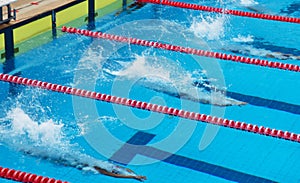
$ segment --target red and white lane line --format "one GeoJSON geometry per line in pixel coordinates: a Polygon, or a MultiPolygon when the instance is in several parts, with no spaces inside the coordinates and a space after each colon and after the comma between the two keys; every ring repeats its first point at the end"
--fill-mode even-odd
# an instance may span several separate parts
{"type": "Polygon", "coordinates": [[[12,169],[0,167],[0,177],[6,179],[24,183],[67,183],[69,182],[58,180],[57,180],[53,178],[46,177],[30,173],[12,169]]]}
{"type": "Polygon", "coordinates": [[[138,2],[145,3],[159,4],[163,5],[170,6],[187,9],[197,10],[210,12],[228,14],[232,15],[239,16],[254,18],[269,20],[280,21],[285,22],[296,23],[300,23],[300,18],[282,16],[266,14],[255,13],[251,12],[247,12],[236,10],[230,10],[222,8],[218,8],[209,6],[205,6],[194,4],[182,2],[173,1],[165,0],[137,0],[138,2]]]}
{"type": "Polygon", "coordinates": [[[110,34],[99,32],[95,32],[87,30],[79,29],[71,27],[67,27],[63,26],[61,30],[68,33],[74,34],[78,34],[95,38],[100,38],[120,42],[124,42],[128,43],[147,47],[151,47],[161,49],[195,55],[220,59],[230,61],[248,64],[267,67],[271,68],[275,68],[283,70],[287,70],[296,72],[300,72],[300,66],[286,63],[276,62],[254,58],[233,55],[217,52],[208,51],[185,47],[162,43],[158,42],[143,40],[135,38],[131,38],[110,34]]]}
{"type": "Polygon", "coordinates": [[[226,119],[208,115],[187,111],[170,107],[139,101],[131,99],[114,96],[75,88],[50,83],[31,79],[14,76],[6,74],[0,74],[0,80],[6,82],[29,86],[48,90],[56,92],[68,94],[98,100],[130,107],[145,110],[166,114],[179,117],[203,122],[226,127],[233,128],[233,129],[251,132],[257,134],[269,136],[292,141],[300,143],[300,134],[292,133],[292,132],[269,128],[269,127],[260,126],[248,123],[226,119]]]}

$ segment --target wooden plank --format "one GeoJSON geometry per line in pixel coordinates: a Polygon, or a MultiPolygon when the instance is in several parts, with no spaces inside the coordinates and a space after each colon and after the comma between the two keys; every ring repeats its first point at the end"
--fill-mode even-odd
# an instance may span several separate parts
{"type": "Polygon", "coordinates": [[[45,12],[47,12],[73,2],[76,2],[76,0],[41,0],[37,1],[27,0],[20,0],[13,3],[12,4],[12,8],[13,8],[17,10],[16,20],[11,20],[9,23],[0,25],[0,30],[29,19],[45,12]],[[31,3],[34,2],[33,4],[31,3]]]}
{"type": "Polygon", "coordinates": [[[0,0],[0,7],[13,3],[17,1],[18,0],[0,0]]]}

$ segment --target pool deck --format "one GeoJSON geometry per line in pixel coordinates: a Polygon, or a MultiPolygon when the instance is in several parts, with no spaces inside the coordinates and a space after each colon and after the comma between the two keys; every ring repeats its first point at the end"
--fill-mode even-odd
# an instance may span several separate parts
{"type": "MultiPolygon", "coordinates": [[[[19,0],[16,2],[11,4],[12,8],[12,9],[16,9],[16,20],[11,20],[9,23],[0,25],[0,30],[9,27],[27,20],[31,18],[52,10],[77,1],[78,0],[41,0],[37,1],[27,0],[19,0]]],[[[7,13],[4,10],[3,14],[7,13]]]]}

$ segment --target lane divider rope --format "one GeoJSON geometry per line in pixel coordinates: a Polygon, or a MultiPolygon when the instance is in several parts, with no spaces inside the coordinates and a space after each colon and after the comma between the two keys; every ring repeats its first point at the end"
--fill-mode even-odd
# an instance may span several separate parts
{"type": "Polygon", "coordinates": [[[208,6],[204,6],[200,5],[187,3],[183,2],[179,2],[166,0],[137,0],[137,2],[144,3],[148,3],[165,5],[170,6],[187,9],[197,10],[210,12],[228,14],[238,16],[248,17],[261,19],[278,21],[294,23],[300,23],[300,18],[282,16],[266,14],[255,13],[251,12],[247,12],[236,10],[232,10],[221,8],[212,7],[208,6]]]}
{"type": "Polygon", "coordinates": [[[77,34],[91,37],[95,38],[99,38],[111,40],[119,42],[123,42],[147,47],[151,47],[161,49],[178,52],[189,54],[220,59],[230,61],[254,65],[263,66],[271,68],[275,68],[279,69],[292,71],[296,72],[300,72],[300,66],[286,63],[276,62],[269,61],[255,58],[244,57],[222,53],[202,50],[187,47],[177,46],[169,44],[166,44],[158,42],[143,40],[135,38],[131,38],[115,35],[99,32],[93,32],[88,30],[78,29],[73,27],[69,27],[63,26],[61,30],[65,32],[73,34],[77,34]]]}
{"type": "Polygon", "coordinates": [[[262,126],[255,125],[248,123],[226,119],[208,115],[192,112],[187,111],[165,106],[144,102],[131,99],[114,96],[80,89],[73,88],[56,84],[34,80],[6,74],[0,74],[0,80],[6,82],[29,86],[48,90],[56,92],[78,96],[97,100],[120,105],[156,112],[179,117],[192,120],[200,121],[220,126],[227,127],[239,130],[251,132],[257,134],[275,137],[300,143],[300,134],[293,133],[288,131],[284,131],[262,126]]]}
{"type": "Polygon", "coordinates": [[[50,178],[34,174],[21,171],[7,168],[0,167],[0,177],[6,179],[15,181],[19,182],[28,183],[67,183],[69,182],[64,182],[60,180],[55,180],[54,178],[50,178]]]}

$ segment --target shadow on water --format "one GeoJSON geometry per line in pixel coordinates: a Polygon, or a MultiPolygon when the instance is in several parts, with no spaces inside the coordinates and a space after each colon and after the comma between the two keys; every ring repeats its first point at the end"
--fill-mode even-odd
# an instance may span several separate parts
{"type": "Polygon", "coordinates": [[[295,2],[291,4],[285,8],[280,10],[280,13],[290,15],[296,12],[300,12],[300,2],[295,2]]]}
{"type": "MultiPolygon", "coordinates": [[[[10,60],[6,60],[3,64],[3,72],[4,74],[8,74],[14,70],[15,70],[15,59],[8,59],[10,60]]],[[[19,94],[20,86],[18,84],[10,83],[9,84],[9,91],[8,95],[9,97],[13,97],[19,94]]],[[[13,75],[17,76],[21,76],[21,72],[18,72],[13,75]]]]}
{"type": "Polygon", "coordinates": [[[140,9],[146,5],[146,3],[135,2],[126,7],[122,9],[122,10],[115,13],[115,16],[119,16],[120,14],[125,13],[130,14],[132,12],[140,9]]]}

